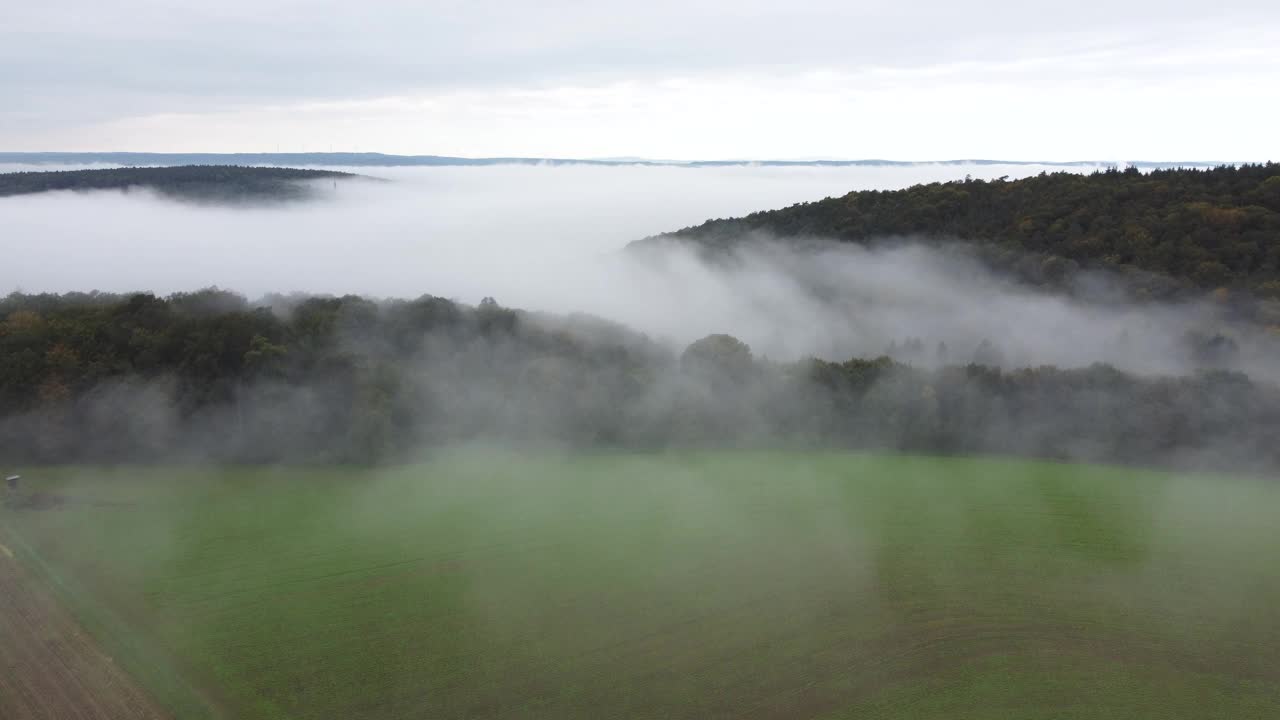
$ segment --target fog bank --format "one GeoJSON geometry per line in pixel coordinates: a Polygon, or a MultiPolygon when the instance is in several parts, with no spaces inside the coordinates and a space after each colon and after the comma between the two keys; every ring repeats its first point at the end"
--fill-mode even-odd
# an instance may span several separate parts
{"type": "Polygon", "coordinates": [[[1037,166],[909,166],[905,167],[799,168],[758,167],[686,168],[673,167],[507,166],[464,168],[339,168],[391,179],[394,183],[340,184],[324,202],[265,209],[194,207],[149,197],[144,193],[51,194],[0,199],[5,264],[0,270],[0,291],[147,290],[164,293],[217,285],[250,295],[290,291],[411,297],[427,292],[473,302],[492,294],[507,304],[541,308],[548,289],[584,280],[572,274],[589,272],[582,259],[616,250],[632,240],[702,222],[863,189],[893,189],[936,180],[1029,175],[1048,169],[1037,166]]]}
{"type": "MultiPolygon", "coordinates": [[[[810,354],[829,359],[877,356],[912,340],[899,359],[925,366],[971,361],[984,339],[997,351],[984,359],[1015,367],[1049,364],[1078,368],[1101,360],[1138,373],[1182,374],[1195,368],[1184,336],[1216,328],[1215,308],[1208,305],[1105,307],[1018,287],[971,264],[904,239],[875,252],[849,246],[797,253],[774,245],[755,245],[725,263],[709,263],[676,246],[642,257],[620,250],[628,241],[701,222],[867,188],[894,189],[925,181],[1038,174],[1040,166],[932,166],[848,168],[507,166],[475,168],[379,168],[362,170],[395,183],[323,183],[321,201],[278,208],[225,208],[187,205],[142,192],[53,193],[0,200],[6,262],[0,270],[0,291],[143,290],[164,293],[219,285],[255,297],[270,293],[303,292],[413,298],[427,293],[473,304],[490,295],[506,306],[565,313],[586,312],[621,322],[677,347],[712,332],[730,333],[749,343],[757,354],[785,361],[810,354]]],[[[1261,378],[1276,379],[1273,339],[1238,337],[1242,352],[1233,364],[1261,378]]]]}

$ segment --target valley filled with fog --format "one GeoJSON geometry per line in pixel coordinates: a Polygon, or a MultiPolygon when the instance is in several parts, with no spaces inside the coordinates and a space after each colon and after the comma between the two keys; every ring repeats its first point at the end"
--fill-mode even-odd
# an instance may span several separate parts
{"type": "Polygon", "coordinates": [[[588,310],[626,292],[596,261],[635,240],[715,218],[733,216],[863,189],[897,189],[919,183],[973,177],[1023,176],[1058,169],[1035,166],[773,167],[738,166],[711,168],[570,165],[419,168],[337,168],[393,181],[389,183],[342,183],[310,204],[256,209],[195,206],[170,202],[141,193],[56,193],[0,200],[11,255],[0,275],[0,289],[32,292],[81,290],[173,292],[216,285],[251,297],[274,291],[409,297],[430,293],[473,303],[489,295],[510,306],[555,310],[588,310]]]}
{"type": "MultiPolygon", "coordinates": [[[[9,258],[0,274],[0,290],[30,292],[180,292],[215,286],[241,293],[253,301],[270,294],[356,294],[377,298],[414,298],[428,293],[471,305],[491,296],[504,306],[559,313],[587,313],[627,325],[677,349],[708,333],[723,332],[741,338],[759,354],[776,359],[873,357],[910,341],[899,359],[926,367],[977,360],[1016,368],[1047,364],[1079,368],[1101,360],[1132,371],[1174,374],[1194,369],[1184,337],[1213,329],[1216,309],[1204,304],[1106,306],[1026,288],[985,268],[906,237],[876,251],[845,244],[801,251],[763,239],[715,262],[677,244],[641,254],[624,250],[628,242],[705,221],[866,189],[896,189],[927,181],[1025,176],[1060,169],[1029,165],[936,165],[867,167],[774,167],[520,166],[354,169],[385,181],[318,182],[311,202],[259,207],[234,207],[178,202],[144,190],[48,193],[0,199],[0,211],[9,241],[9,258]],[[984,339],[995,343],[995,355],[976,356],[984,339]]],[[[1240,366],[1256,377],[1275,377],[1265,339],[1242,333],[1240,366]]]]}
{"type": "Polygon", "coordinates": [[[633,298],[602,260],[634,240],[720,217],[734,216],[864,189],[895,189],[934,180],[1027,175],[1047,169],[1036,166],[971,166],[927,165],[900,167],[749,167],[695,168],[627,166],[512,166],[424,168],[339,168],[393,181],[325,185],[317,202],[279,207],[233,208],[175,203],[140,192],[57,193],[0,199],[9,257],[0,273],[0,291],[187,291],[214,285],[253,297],[266,293],[293,292],[409,297],[429,293],[473,303],[488,295],[509,306],[561,311],[619,310],[655,298],[633,298]]]}
{"type": "Polygon", "coordinates": [[[893,720],[1280,717],[1280,133],[1279,3],[1027,3],[737,2],[581,3],[66,0],[6,5],[0,23],[0,221],[0,720],[437,719],[893,720]]]}

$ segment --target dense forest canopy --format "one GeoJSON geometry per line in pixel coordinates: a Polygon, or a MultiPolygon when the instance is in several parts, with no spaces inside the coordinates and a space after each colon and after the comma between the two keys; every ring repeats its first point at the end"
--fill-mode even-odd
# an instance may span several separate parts
{"type": "Polygon", "coordinates": [[[1134,278],[1141,284],[1168,289],[1184,285],[1204,290],[1237,289],[1262,297],[1280,298],[1280,164],[1268,163],[1204,169],[1111,169],[1087,175],[1066,172],[1046,173],[1018,180],[973,180],[925,184],[894,191],[862,191],[737,218],[711,220],[694,227],[640,241],[640,245],[676,240],[696,243],[708,248],[721,248],[763,235],[777,239],[825,238],[854,243],[868,243],[898,236],[977,243],[998,266],[1012,266],[1029,254],[1048,264],[1031,275],[1042,283],[1053,284],[1080,268],[1105,268],[1134,278]],[[1173,285],[1151,274],[1174,280],[1173,285]]]}
{"type": "Polygon", "coordinates": [[[507,309],[488,297],[475,308],[437,297],[377,302],[359,297],[274,297],[257,304],[223,291],[211,290],[160,297],[149,294],[11,295],[0,301],[0,458],[10,462],[209,460],[252,462],[385,462],[412,458],[433,447],[477,440],[587,448],[645,448],[718,446],[876,448],[952,453],[1000,453],[1104,461],[1276,471],[1280,468],[1280,389],[1215,366],[1214,356],[1205,356],[1203,371],[1183,377],[1143,377],[1102,365],[1075,369],[993,367],[1000,348],[985,342],[976,353],[924,369],[890,358],[770,362],[730,335],[711,335],[677,352],[617,325],[585,316],[550,316],[507,309]]]}
{"type": "Polygon", "coordinates": [[[37,172],[0,173],[0,197],[64,190],[86,191],[90,190],[146,188],[167,197],[191,201],[221,203],[246,203],[302,200],[315,196],[315,186],[307,181],[352,179],[361,176],[335,171],[273,167],[249,167],[222,165],[187,165],[168,167],[135,167],[37,172]]]}

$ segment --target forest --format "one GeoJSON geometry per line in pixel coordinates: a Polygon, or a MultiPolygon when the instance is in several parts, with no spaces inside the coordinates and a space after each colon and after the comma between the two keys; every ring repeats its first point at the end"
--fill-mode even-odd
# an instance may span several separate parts
{"type": "Polygon", "coordinates": [[[268,167],[251,167],[220,165],[186,165],[167,167],[133,167],[98,169],[0,173],[0,197],[56,191],[125,190],[144,188],[173,199],[206,203],[268,203],[309,199],[315,196],[315,186],[307,181],[328,180],[344,180],[360,177],[351,173],[323,170],[268,167]]]}
{"type": "Polygon", "coordinates": [[[911,352],[946,352],[909,339],[896,357],[773,362],[728,335],[709,335],[678,352],[615,324],[584,315],[556,316],[505,308],[489,297],[475,307],[428,295],[411,301],[375,301],[360,297],[272,296],[254,304],[232,293],[212,289],[163,297],[150,294],[8,295],[0,303],[0,457],[19,462],[221,461],[311,463],[383,463],[410,460],[441,446],[481,442],[587,449],[638,449],[703,447],[870,448],[936,453],[989,453],[1106,462],[1267,471],[1280,470],[1280,389],[1222,367],[1219,355],[1204,353],[1201,371],[1182,377],[1137,376],[1103,365],[1081,368],[999,368],[997,343],[984,342],[973,355],[926,366],[910,364],[911,352]]]}
{"type": "Polygon", "coordinates": [[[716,219],[683,230],[638,241],[633,247],[673,241],[694,243],[713,251],[758,237],[788,240],[828,239],[865,244],[903,238],[955,241],[978,246],[981,257],[997,268],[1011,270],[1037,285],[1067,288],[1081,270],[1104,270],[1126,279],[1135,297],[1165,299],[1197,292],[1220,290],[1254,298],[1280,298],[1280,164],[1270,163],[1208,168],[1109,169],[1085,175],[1068,172],[1047,173],[1016,180],[996,179],[930,183],[892,191],[861,191],[732,219],[716,219]]]}

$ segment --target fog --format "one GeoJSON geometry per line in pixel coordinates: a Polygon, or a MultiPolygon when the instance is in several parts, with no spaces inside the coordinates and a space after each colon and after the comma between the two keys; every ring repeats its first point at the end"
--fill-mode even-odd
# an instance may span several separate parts
{"type": "Polygon", "coordinates": [[[89,290],[172,292],[216,285],[250,295],[291,291],[409,297],[430,293],[474,303],[488,294],[511,306],[585,309],[607,283],[592,275],[591,259],[617,250],[632,240],[702,222],[863,189],[891,189],[934,180],[1026,175],[1049,169],[1036,166],[925,166],[897,167],[726,167],[722,168],[550,166],[340,169],[391,179],[394,183],[341,183],[320,202],[279,208],[221,208],[186,205],[137,193],[48,194],[0,199],[0,223],[6,262],[0,270],[0,290],[51,291],[89,290]],[[565,286],[582,287],[577,298],[564,291],[565,286]]]}
{"type": "MultiPolygon", "coordinates": [[[[141,192],[67,193],[0,199],[0,292],[234,289],[297,320],[310,304],[273,295],[292,291],[411,298],[430,293],[480,307],[461,310],[450,303],[347,303],[284,347],[238,346],[220,323],[139,330],[144,311],[103,326],[107,352],[67,364],[113,366],[77,395],[61,391],[55,361],[68,350],[40,347],[49,369],[30,405],[0,412],[0,458],[29,478],[6,502],[43,554],[84,577],[113,579],[161,630],[181,628],[170,647],[221,663],[222,677],[254,689],[305,665],[304,680],[271,685],[289,707],[325,707],[371,657],[379,672],[353,685],[351,707],[368,708],[367,696],[408,697],[437,716],[494,692],[521,693],[564,717],[580,704],[619,708],[618,683],[665,682],[672,668],[741,708],[744,673],[708,674],[730,652],[759,661],[760,673],[810,687],[816,671],[848,678],[852,656],[874,668],[939,612],[949,618],[936,647],[1006,634],[1021,643],[1026,606],[1075,644],[1105,615],[1105,635],[1163,632],[1169,657],[1216,660],[1201,638],[1220,634],[1239,666],[1267,668],[1274,653],[1248,650],[1279,589],[1270,565],[1248,559],[1265,541],[1272,496],[1252,487],[1106,471],[827,455],[814,448],[1034,457],[1273,474],[1279,466],[1280,390],[1216,372],[1173,381],[1119,376],[1108,368],[1002,374],[962,364],[1081,367],[1104,361],[1141,374],[1189,374],[1197,365],[1184,336],[1223,327],[1213,302],[1132,303],[1102,274],[1084,277],[1094,293],[1052,294],[989,271],[957,244],[942,249],[919,238],[881,238],[872,248],[751,236],[731,253],[710,256],[667,242],[624,251],[627,242],[697,222],[868,187],[897,187],[933,178],[1037,172],[1038,168],[781,168],[507,167],[369,171],[395,181],[320,183],[318,201],[274,207],[199,207],[141,192]],[[805,452],[695,455],[591,452],[729,447],[805,452]],[[645,333],[657,343],[585,318],[516,313],[480,300],[491,296],[510,309],[599,315],[645,333]],[[857,655],[831,652],[831,620],[859,629],[857,655]],[[814,355],[836,361],[891,352],[911,368],[884,363],[774,363],[814,355]],[[714,655],[648,651],[669,636],[710,648],[714,655]],[[722,342],[684,346],[711,333],[729,333],[752,345],[749,353],[722,342]],[[203,475],[150,463],[237,464],[203,475]],[[159,335],[181,339],[176,354],[156,363],[159,335]],[[442,690],[418,701],[426,668],[442,690]],[[568,695],[547,694],[583,666],[568,695]],[[243,657],[243,637],[266,639],[243,657]],[[218,362],[228,349],[244,363],[218,362]]],[[[1275,341],[1240,333],[1237,367],[1275,381],[1275,341]]],[[[30,312],[11,323],[16,335],[45,322],[30,312]]],[[[174,300],[164,318],[200,316],[174,300]]],[[[769,686],[749,708],[782,697],[769,686]]]]}
{"type": "MultiPolygon", "coordinates": [[[[5,264],[0,270],[0,291],[183,291],[216,286],[255,296],[294,292],[412,298],[428,293],[472,304],[489,295],[505,306],[562,313],[585,312],[618,321],[677,348],[712,332],[730,333],[747,342],[757,354],[784,361],[810,355],[831,359],[876,356],[913,337],[925,344],[903,359],[922,366],[971,361],[981,340],[994,342],[1002,365],[1081,367],[1101,360],[1138,373],[1181,374],[1194,369],[1183,339],[1188,332],[1214,332],[1217,312],[1208,304],[1122,306],[1089,302],[1024,288],[949,253],[944,255],[903,237],[876,251],[845,246],[795,252],[761,237],[723,262],[709,263],[690,250],[673,246],[641,255],[622,250],[629,241],[701,222],[867,188],[892,189],[932,180],[1029,175],[1053,167],[924,165],[897,167],[767,167],[523,166],[365,169],[364,173],[393,181],[322,183],[313,202],[275,207],[209,207],[169,200],[144,192],[49,193],[0,199],[5,264]]],[[[1280,377],[1266,338],[1243,336],[1240,368],[1266,380],[1280,377]]]]}
{"type": "MultiPolygon", "coordinates": [[[[801,251],[770,241],[755,241],[734,252],[728,261],[710,265],[687,250],[671,247],[638,268],[631,264],[621,273],[655,301],[631,312],[630,321],[638,327],[668,326],[681,339],[697,335],[700,324],[731,329],[759,352],[781,360],[807,354],[825,358],[871,357],[888,352],[901,360],[925,367],[974,361],[978,345],[986,339],[995,345],[998,365],[1024,367],[1046,364],[1077,368],[1101,361],[1141,373],[1182,374],[1193,369],[1184,342],[1186,333],[1215,327],[1215,309],[1205,304],[1154,305],[1093,304],[1026,287],[996,275],[960,253],[943,253],[910,239],[898,239],[886,247],[872,250],[850,245],[817,246],[801,251]],[[923,350],[893,349],[913,338],[924,344],[923,350]],[[682,316],[680,307],[699,308],[682,316]]],[[[1264,363],[1253,370],[1268,370],[1264,363]]],[[[627,311],[618,305],[616,315],[627,311]]]]}

